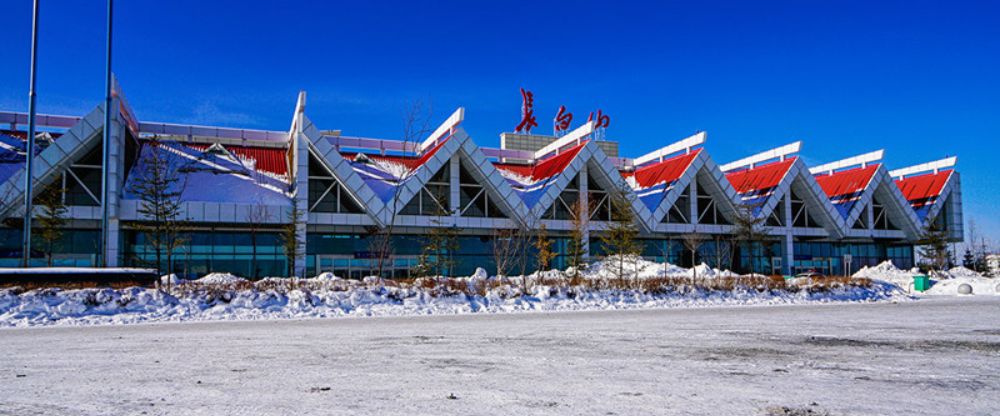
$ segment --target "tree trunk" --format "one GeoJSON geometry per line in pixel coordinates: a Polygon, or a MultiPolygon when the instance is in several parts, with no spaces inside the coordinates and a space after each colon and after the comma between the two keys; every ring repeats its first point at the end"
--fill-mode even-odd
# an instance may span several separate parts
{"type": "Polygon", "coordinates": [[[251,277],[255,279],[257,278],[258,271],[257,266],[257,247],[256,230],[251,228],[251,241],[252,249],[251,272],[251,277]]]}

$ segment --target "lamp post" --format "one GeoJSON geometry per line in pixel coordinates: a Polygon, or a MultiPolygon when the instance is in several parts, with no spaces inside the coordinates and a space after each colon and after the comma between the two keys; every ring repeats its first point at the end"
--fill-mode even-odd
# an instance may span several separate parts
{"type": "Polygon", "coordinates": [[[112,89],[112,34],[113,0],[108,0],[107,7],[107,20],[106,71],[106,93],[104,111],[103,144],[101,203],[102,208],[101,235],[99,243],[98,262],[100,267],[106,267],[108,263],[107,250],[109,231],[108,220],[109,214],[108,195],[109,174],[108,170],[109,164],[111,135],[112,89]]]}
{"type": "Polygon", "coordinates": [[[33,162],[35,142],[36,87],[38,31],[39,0],[34,0],[33,5],[32,34],[31,60],[29,96],[29,123],[26,146],[25,199],[25,207],[22,252],[22,267],[28,267],[30,262],[31,244],[31,228],[33,173],[33,162]]]}

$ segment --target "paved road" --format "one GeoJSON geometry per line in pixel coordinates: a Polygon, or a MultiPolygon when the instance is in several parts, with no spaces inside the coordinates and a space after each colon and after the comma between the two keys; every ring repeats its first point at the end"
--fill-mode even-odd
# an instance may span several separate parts
{"type": "Polygon", "coordinates": [[[876,414],[1000,414],[1000,297],[927,299],[899,304],[793,306],[459,316],[248,322],[219,322],[64,328],[0,329],[0,415],[226,414],[459,414],[463,415],[538,414],[636,415],[647,414],[820,414],[843,415],[876,414]]]}

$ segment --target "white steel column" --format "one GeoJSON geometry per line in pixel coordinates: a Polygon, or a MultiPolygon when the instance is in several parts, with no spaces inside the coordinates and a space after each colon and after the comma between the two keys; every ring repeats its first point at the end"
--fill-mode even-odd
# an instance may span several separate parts
{"type": "Polygon", "coordinates": [[[792,230],[793,226],[792,210],[790,192],[790,191],[783,196],[782,204],[777,204],[784,210],[785,227],[783,228],[784,236],[784,262],[782,269],[785,274],[792,274],[794,258],[794,239],[792,230]]]}
{"type": "Polygon", "coordinates": [[[459,153],[454,153],[449,160],[450,165],[449,170],[450,174],[449,183],[450,185],[449,200],[451,216],[456,217],[460,216],[461,212],[460,200],[460,164],[459,153]]]}
{"type": "MultiPolygon", "coordinates": [[[[110,125],[104,127],[110,131],[108,146],[104,154],[108,156],[106,178],[107,216],[107,238],[104,244],[104,257],[106,261],[105,266],[110,267],[115,267],[119,266],[120,242],[120,204],[122,192],[122,187],[125,181],[123,176],[124,168],[123,148],[125,144],[127,127],[119,112],[112,110],[110,125]]],[[[120,98],[114,97],[111,104],[112,109],[120,108],[120,98]]]]}
{"type": "Polygon", "coordinates": [[[698,193],[697,191],[698,187],[696,178],[696,174],[692,179],[690,183],[687,191],[689,192],[689,224],[698,224],[698,204],[697,197],[698,193]]]}
{"type": "MultiPolygon", "coordinates": [[[[872,198],[865,208],[865,212],[861,215],[866,215],[866,230],[870,231],[874,229],[874,211],[873,207],[874,203],[874,194],[872,198]]],[[[849,224],[852,226],[854,224],[849,224]]]]}
{"type": "Polygon", "coordinates": [[[789,230],[785,232],[784,240],[784,244],[785,252],[784,263],[782,269],[784,274],[792,274],[794,257],[794,238],[789,228],[789,230]]]}
{"type": "Polygon", "coordinates": [[[590,258],[591,253],[590,246],[590,231],[589,188],[588,184],[589,180],[589,174],[586,162],[578,175],[579,192],[578,197],[581,210],[583,228],[582,233],[583,257],[585,260],[590,258]]]}
{"type": "Polygon", "coordinates": [[[304,115],[306,99],[306,91],[300,91],[294,116],[293,127],[289,135],[291,150],[294,158],[291,162],[295,167],[293,186],[292,192],[295,203],[290,209],[297,209],[299,213],[299,222],[296,226],[296,237],[299,241],[300,251],[294,255],[293,273],[306,278],[306,262],[308,210],[308,148],[307,139],[304,133],[306,129],[304,125],[306,119],[304,115]]]}

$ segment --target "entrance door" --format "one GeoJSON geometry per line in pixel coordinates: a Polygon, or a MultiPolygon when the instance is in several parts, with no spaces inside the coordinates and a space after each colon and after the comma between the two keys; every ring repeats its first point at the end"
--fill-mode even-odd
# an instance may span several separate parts
{"type": "Polygon", "coordinates": [[[776,256],[771,258],[771,275],[783,275],[783,261],[782,257],[776,256]]]}
{"type": "Polygon", "coordinates": [[[319,273],[330,272],[339,277],[344,278],[352,278],[352,271],[359,272],[351,269],[353,256],[347,255],[317,255],[318,269],[319,273]]]}
{"type": "MultiPolygon", "coordinates": [[[[362,279],[371,274],[378,273],[373,269],[375,265],[373,259],[359,259],[351,255],[317,255],[319,273],[331,272],[339,277],[353,279],[362,279]]],[[[410,272],[418,263],[417,256],[393,256],[386,260],[384,267],[384,278],[403,278],[410,277],[410,272]]]]}

